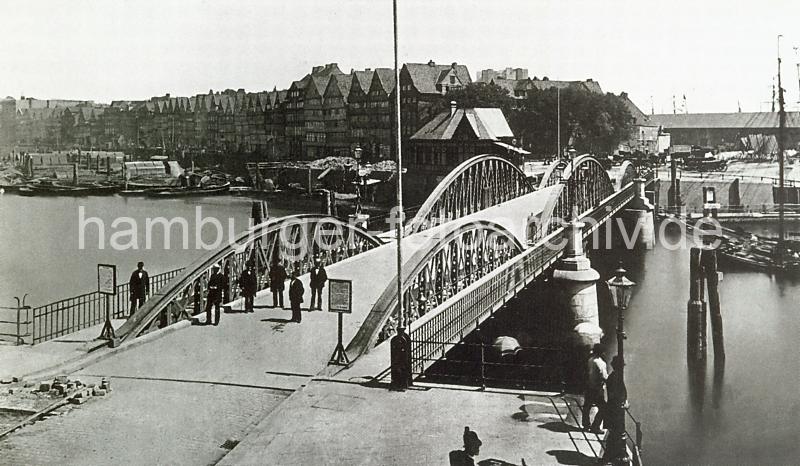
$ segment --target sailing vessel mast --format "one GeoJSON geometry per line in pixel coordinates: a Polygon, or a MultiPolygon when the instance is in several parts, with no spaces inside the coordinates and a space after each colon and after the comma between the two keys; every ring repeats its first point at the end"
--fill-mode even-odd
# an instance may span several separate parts
{"type": "Polygon", "coordinates": [[[780,40],[783,35],[778,35],[778,53],[777,57],[778,71],[777,77],[778,87],[778,96],[779,116],[778,143],[779,179],[779,193],[778,197],[779,205],[779,223],[778,252],[778,265],[783,267],[784,245],[784,201],[785,197],[784,186],[784,132],[786,121],[784,93],[781,83],[781,71],[780,40]]]}

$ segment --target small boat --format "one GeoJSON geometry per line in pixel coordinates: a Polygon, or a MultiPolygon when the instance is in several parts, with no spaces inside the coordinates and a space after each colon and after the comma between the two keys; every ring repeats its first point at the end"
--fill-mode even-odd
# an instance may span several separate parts
{"type": "Polygon", "coordinates": [[[23,187],[18,188],[21,195],[56,196],[78,196],[113,194],[120,188],[116,184],[93,183],[80,183],[76,185],[70,185],[62,184],[48,180],[40,180],[40,181],[29,183],[23,187]]]}
{"type": "Polygon", "coordinates": [[[230,188],[230,182],[226,182],[218,185],[211,185],[203,187],[198,186],[165,188],[156,188],[144,190],[144,195],[151,197],[157,197],[161,198],[176,197],[205,196],[226,194],[230,188]]]}

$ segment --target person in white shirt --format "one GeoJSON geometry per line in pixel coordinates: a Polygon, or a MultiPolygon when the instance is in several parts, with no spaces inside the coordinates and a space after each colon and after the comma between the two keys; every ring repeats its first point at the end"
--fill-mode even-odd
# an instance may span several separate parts
{"type": "Polygon", "coordinates": [[[601,426],[606,407],[606,403],[604,389],[607,378],[608,378],[607,365],[603,358],[604,352],[602,345],[596,343],[592,349],[591,355],[587,362],[587,368],[588,374],[586,387],[582,409],[582,423],[584,429],[596,433],[602,433],[601,426]],[[593,406],[598,406],[598,411],[590,426],[590,411],[593,406]]]}

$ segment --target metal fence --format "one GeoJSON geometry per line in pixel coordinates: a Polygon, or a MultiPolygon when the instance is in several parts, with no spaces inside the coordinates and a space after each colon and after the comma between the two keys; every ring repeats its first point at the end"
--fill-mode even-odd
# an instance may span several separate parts
{"type": "Polygon", "coordinates": [[[24,344],[30,337],[29,329],[32,322],[31,317],[31,307],[23,304],[19,304],[15,307],[0,307],[0,340],[10,342],[19,345],[24,344]]]}
{"type": "Polygon", "coordinates": [[[563,392],[566,386],[565,371],[568,354],[564,348],[540,346],[520,346],[511,354],[501,355],[496,347],[483,341],[475,342],[432,342],[412,340],[412,345],[429,343],[441,346],[441,353],[424,359],[431,364],[420,379],[433,382],[441,380],[447,383],[461,383],[467,385],[478,385],[482,388],[491,387],[529,389],[546,387],[563,392]]]}
{"type": "MultiPolygon", "coordinates": [[[[36,344],[78,331],[105,321],[106,312],[106,296],[95,291],[32,308],[32,318],[24,325],[25,343],[36,344]]],[[[112,318],[126,318],[130,312],[129,283],[117,285],[115,295],[109,296],[112,318]]],[[[184,269],[180,268],[170,271],[150,276],[150,287],[151,295],[184,269]]]]}

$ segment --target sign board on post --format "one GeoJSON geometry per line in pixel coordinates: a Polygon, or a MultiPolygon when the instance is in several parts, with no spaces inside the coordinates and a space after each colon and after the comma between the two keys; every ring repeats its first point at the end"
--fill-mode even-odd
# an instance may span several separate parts
{"type": "Polygon", "coordinates": [[[116,266],[107,264],[98,264],[97,272],[98,278],[98,292],[102,294],[112,295],[116,295],[116,287],[117,283],[116,278],[116,266]]]}
{"type": "Polygon", "coordinates": [[[328,279],[329,289],[329,303],[328,307],[329,312],[342,313],[352,313],[352,281],[350,280],[328,279]]]}
{"type": "Polygon", "coordinates": [[[112,347],[114,346],[115,332],[111,322],[111,296],[116,294],[116,266],[108,264],[98,264],[98,293],[105,295],[105,308],[106,316],[105,323],[100,335],[99,339],[106,339],[112,341],[112,347]]]}
{"type": "Polygon", "coordinates": [[[329,279],[329,312],[338,313],[338,343],[329,363],[338,365],[349,364],[350,360],[346,353],[343,343],[343,313],[352,313],[352,280],[329,279]]]}

